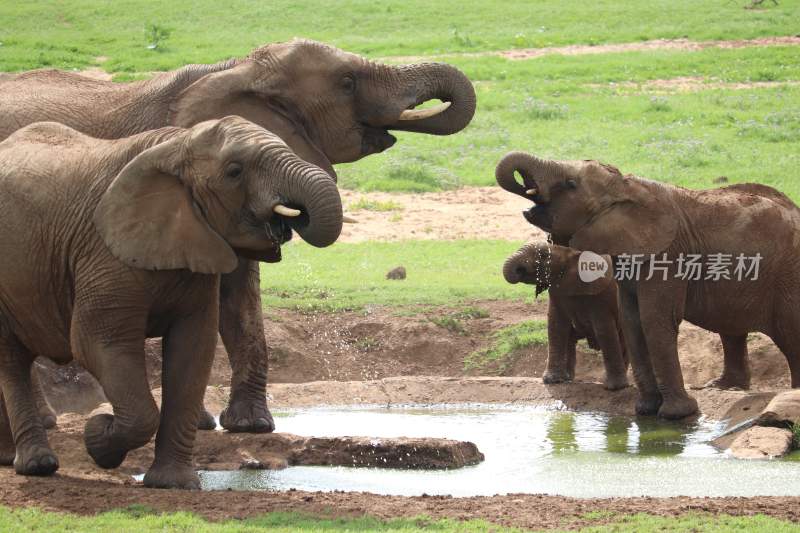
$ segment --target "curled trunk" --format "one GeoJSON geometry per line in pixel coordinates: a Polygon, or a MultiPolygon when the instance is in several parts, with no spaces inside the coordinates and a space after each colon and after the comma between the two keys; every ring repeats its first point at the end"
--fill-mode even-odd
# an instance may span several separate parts
{"type": "Polygon", "coordinates": [[[515,151],[505,155],[497,165],[495,173],[497,182],[503,189],[531,200],[537,195],[546,201],[547,192],[537,184],[536,178],[564,176],[564,170],[559,162],[543,160],[523,152],[515,151]],[[517,172],[522,176],[522,184],[517,181],[515,174],[517,172]],[[537,194],[527,194],[531,190],[535,190],[537,194]]]}
{"type": "Polygon", "coordinates": [[[416,120],[403,120],[390,125],[390,129],[440,135],[449,135],[463,130],[474,116],[476,105],[476,97],[474,89],[468,78],[459,70],[449,65],[438,63],[425,63],[398,67],[396,73],[400,80],[400,85],[413,95],[412,107],[433,99],[452,103],[447,109],[433,116],[416,120]]]}
{"type": "Polygon", "coordinates": [[[287,218],[288,224],[308,243],[317,247],[325,247],[334,243],[341,233],[343,216],[341,199],[335,181],[326,173],[317,167],[294,158],[285,167],[285,180],[280,189],[281,194],[289,206],[298,208],[302,211],[298,217],[287,218]]]}

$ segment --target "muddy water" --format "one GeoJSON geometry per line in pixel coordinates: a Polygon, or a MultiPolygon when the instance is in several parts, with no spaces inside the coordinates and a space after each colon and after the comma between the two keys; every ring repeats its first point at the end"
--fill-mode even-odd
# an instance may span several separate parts
{"type": "Polygon", "coordinates": [[[362,435],[381,437],[442,437],[475,442],[487,458],[481,465],[450,471],[411,471],[365,468],[333,467],[293,467],[280,471],[201,472],[204,489],[283,490],[289,489],[363,491],[393,495],[449,494],[455,496],[489,495],[512,493],[543,493],[578,497],[795,495],[800,494],[800,462],[787,460],[747,461],[733,460],[706,443],[720,433],[723,425],[706,421],[691,424],[529,407],[453,406],[287,410],[277,413],[278,430],[302,435],[327,436],[362,435]]]}

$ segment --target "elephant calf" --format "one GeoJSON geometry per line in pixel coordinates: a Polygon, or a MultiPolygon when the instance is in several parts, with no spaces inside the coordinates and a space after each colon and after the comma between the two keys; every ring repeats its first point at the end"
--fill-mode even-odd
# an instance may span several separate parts
{"type": "Polygon", "coordinates": [[[740,184],[712,190],[691,190],[619,173],[615,167],[595,161],[547,161],[519,152],[506,155],[496,167],[497,180],[504,188],[530,199],[535,205],[525,214],[528,221],[552,234],[557,243],[612,256],[617,266],[624,333],[639,394],[636,412],[678,419],[697,412],[697,402],[686,393],[677,351],[678,328],[684,319],[698,326],[721,335],[726,352],[726,374],[735,359],[742,381],[747,381],[745,354],[748,332],[761,332],[771,337],[787,359],[793,387],[800,387],[800,315],[796,306],[800,298],[800,209],[787,197],[773,188],[757,184],[740,184]],[[525,185],[516,182],[514,172],[520,172],[525,185]]]}
{"type": "Polygon", "coordinates": [[[277,136],[236,116],[201,123],[189,129],[165,128],[118,140],[98,140],[56,123],[37,123],[16,132],[0,144],[0,386],[6,406],[0,419],[0,461],[27,475],[51,475],[59,466],[49,445],[31,391],[30,367],[35,353],[63,364],[75,358],[98,379],[115,413],[91,416],[85,427],[84,438],[88,453],[101,468],[120,466],[128,451],[146,444],[156,432],[155,458],[143,481],[149,487],[199,488],[199,479],[192,467],[192,452],[201,403],[210,371],[217,336],[219,275],[236,269],[239,253],[255,259],[274,255],[295,229],[311,245],[328,246],[338,238],[342,221],[341,201],[334,180],[322,170],[298,158],[277,136]],[[161,416],[150,392],[145,369],[144,338],[163,337],[163,396],[161,416]]]}
{"type": "Polygon", "coordinates": [[[585,337],[591,348],[602,350],[605,372],[605,387],[610,390],[618,390],[628,386],[627,373],[628,362],[620,323],[617,284],[609,267],[604,276],[590,281],[581,281],[578,270],[579,252],[566,247],[545,243],[531,243],[522,247],[505,262],[503,270],[505,279],[511,284],[520,282],[535,285],[537,295],[549,289],[548,332],[548,356],[547,367],[543,377],[544,383],[556,383],[572,381],[575,374],[577,341],[585,337]]]}

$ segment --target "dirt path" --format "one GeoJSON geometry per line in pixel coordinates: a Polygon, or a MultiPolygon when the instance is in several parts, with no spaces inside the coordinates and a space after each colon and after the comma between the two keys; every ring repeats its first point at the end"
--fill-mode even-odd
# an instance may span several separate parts
{"type": "Polygon", "coordinates": [[[544,237],[543,233],[526,222],[520,212],[532,206],[531,202],[496,187],[466,187],[449,191],[418,194],[342,191],[343,204],[348,213],[359,220],[359,224],[346,224],[339,242],[361,242],[369,240],[391,241],[410,239],[431,239],[442,240],[465,239],[496,239],[523,241],[531,236],[544,237]],[[362,199],[385,204],[390,202],[399,208],[388,211],[353,210],[352,206],[362,199]]]}
{"type": "Polygon", "coordinates": [[[441,59],[460,57],[478,57],[495,55],[515,60],[533,59],[550,55],[587,55],[643,51],[672,50],[698,51],[709,48],[732,49],[751,47],[786,46],[795,46],[800,45],[800,36],[779,36],[751,39],[698,41],[686,39],[658,39],[626,43],[616,43],[593,45],[569,45],[553,47],[529,48],[524,48],[496,51],[474,52],[459,52],[426,56],[391,56],[384,58],[396,63],[410,63],[432,58],[441,59]]]}

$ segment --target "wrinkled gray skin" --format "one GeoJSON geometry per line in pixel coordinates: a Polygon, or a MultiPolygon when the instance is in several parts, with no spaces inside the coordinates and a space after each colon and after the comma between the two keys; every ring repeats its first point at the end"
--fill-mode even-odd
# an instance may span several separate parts
{"type": "MultiPolygon", "coordinates": [[[[627,373],[628,360],[620,322],[617,284],[610,266],[605,276],[590,282],[581,281],[578,272],[579,252],[570,248],[546,243],[527,243],[504,262],[503,273],[507,282],[536,285],[536,295],[549,290],[548,329],[548,359],[543,381],[548,384],[574,381],[576,362],[576,345],[578,340],[585,338],[591,348],[602,351],[605,370],[605,389],[618,390],[628,386],[627,373]]],[[[611,265],[611,258],[606,256],[607,263],[611,265]]]]}
{"type": "MultiPolygon", "coordinates": [[[[236,114],[276,133],[302,158],[322,168],[335,177],[334,164],[354,161],[391,147],[396,142],[389,129],[440,135],[454,134],[467,126],[475,111],[475,91],[467,78],[457,69],[443,64],[425,63],[400,66],[381,65],[319,43],[303,40],[264,46],[253,51],[248,57],[209,65],[191,65],[138,83],[122,84],[94,80],[71,73],[52,70],[26,72],[0,81],[0,141],[22,126],[38,121],[56,121],[98,138],[119,138],[169,125],[188,127],[201,121],[236,114]],[[435,116],[413,120],[399,120],[401,112],[433,98],[452,103],[449,109],[435,116]]],[[[232,371],[230,403],[219,416],[222,426],[231,431],[268,432],[275,426],[266,404],[267,352],[263,328],[258,265],[243,258],[235,272],[222,277],[220,305],[220,332],[231,362],[232,371]]],[[[205,411],[200,424],[204,430],[216,427],[212,416],[205,411]]]]}
{"type": "Polygon", "coordinates": [[[800,316],[797,312],[797,302],[800,298],[800,209],[780,191],[759,184],[744,184],[709,190],[690,190],[622,174],[615,167],[594,161],[546,161],[518,151],[506,155],[497,166],[496,175],[500,185],[535,202],[525,216],[531,223],[551,233],[556,242],[567,243],[573,248],[611,255],[617,261],[621,254],[665,255],[670,268],[664,273],[620,282],[623,329],[640,398],[637,404],[638,414],[655,414],[667,418],[680,418],[697,413],[697,402],[686,393],[677,352],[677,333],[683,319],[721,335],[726,351],[726,366],[736,359],[739,371],[747,368],[745,342],[749,332],[761,332],[771,337],[787,358],[793,387],[800,387],[800,316]],[[737,280],[731,267],[731,280],[681,279],[677,270],[680,255],[699,254],[706,259],[712,254],[761,258],[758,279],[737,280]],[[524,185],[516,182],[514,171],[521,173],[524,185]]]}
{"type": "Polygon", "coordinates": [[[27,475],[50,475],[59,465],[49,445],[31,390],[30,368],[36,354],[64,364],[75,358],[97,378],[115,413],[96,415],[87,420],[84,437],[88,452],[99,466],[112,469],[122,463],[128,451],[145,445],[157,431],[154,462],[143,480],[148,487],[199,488],[199,480],[192,466],[192,451],[201,405],[213,358],[217,331],[219,275],[238,268],[237,251],[247,251],[254,257],[275,253],[289,224],[312,246],[329,246],[339,237],[342,221],[341,201],[334,180],[320,168],[302,161],[275,135],[236,116],[201,123],[189,129],[165,128],[118,140],[97,140],[57,123],[38,123],[18,131],[0,145],[0,377],[4,406],[0,422],[0,461],[27,475]],[[145,367],[144,338],[164,337],[161,415],[149,390],[145,367]],[[274,214],[277,203],[297,205],[306,215],[302,222],[274,214]]]}

